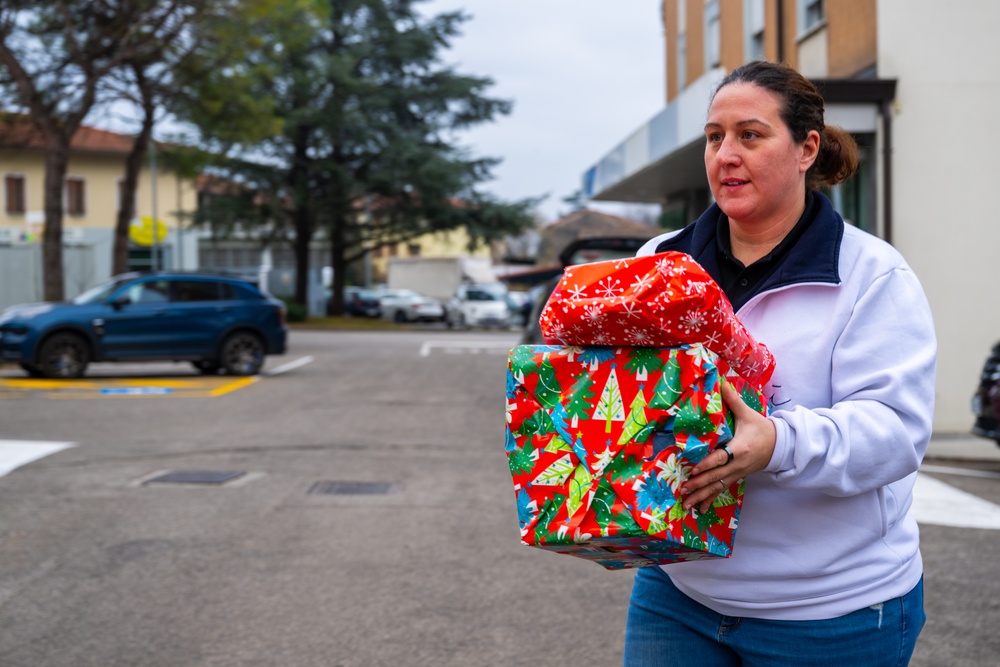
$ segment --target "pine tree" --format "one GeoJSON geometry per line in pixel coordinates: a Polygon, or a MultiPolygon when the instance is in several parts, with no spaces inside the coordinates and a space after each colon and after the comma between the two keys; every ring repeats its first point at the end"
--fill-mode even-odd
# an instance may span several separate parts
{"type": "Polygon", "coordinates": [[[535,371],[539,365],[534,346],[520,345],[513,348],[510,352],[508,360],[508,367],[517,381],[523,384],[526,376],[535,371]]]}
{"type": "Polygon", "coordinates": [[[613,421],[624,421],[625,418],[623,402],[615,369],[612,367],[608,380],[604,387],[599,401],[594,413],[594,419],[606,419],[606,425],[605,432],[610,434],[613,421]]]}
{"type": "Polygon", "coordinates": [[[549,354],[547,352],[544,356],[537,373],[538,380],[534,394],[540,404],[547,408],[552,409],[558,404],[561,391],[561,387],[556,377],[555,369],[549,358],[549,354]]]}
{"type": "Polygon", "coordinates": [[[531,470],[534,464],[534,456],[535,450],[529,438],[523,448],[516,448],[512,451],[508,453],[508,461],[511,474],[514,476],[528,472],[531,470]]]}
{"type": "Polygon", "coordinates": [[[619,455],[613,459],[609,465],[605,468],[605,475],[611,481],[620,484],[629,484],[643,474],[642,459],[638,457],[627,457],[623,455],[619,455]]]}
{"type": "Polygon", "coordinates": [[[644,442],[651,436],[655,429],[655,422],[651,425],[646,416],[645,411],[647,404],[641,384],[639,389],[630,407],[629,413],[624,425],[623,432],[617,444],[625,444],[629,442],[635,442],[640,443],[644,442]]]}
{"type": "Polygon", "coordinates": [[[701,436],[711,433],[715,430],[715,425],[708,414],[699,406],[695,404],[689,397],[683,401],[678,408],[675,416],[674,427],[676,432],[701,436]]]}
{"type": "Polygon", "coordinates": [[[578,425],[579,419],[588,417],[593,408],[591,401],[595,395],[592,390],[594,383],[592,379],[586,372],[580,374],[570,389],[568,398],[565,406],[567,413],[571,418],[570,426],[574,428],[578,425]]]}
{"type": "Polygon", "coordinates": [[[625,369],[635,376],[636,380],[642,382],[648,378],[648,373],[658,370],[663,366],[663,362],[660,356],[661,352],[659,348],[647,347],[634,347],[629,353],[629,360],[625,365],[625,369]]]}
{"type": "Polygon", "coordinates": [[[681,370],[677,358],[677,351],[672,351],[668,361],[663,367],[663,372],[654,390],[654,394],[649,403],[652,408],[668,409],[674,405],[683,393],[683,388],[681,384],[681,370]]]}

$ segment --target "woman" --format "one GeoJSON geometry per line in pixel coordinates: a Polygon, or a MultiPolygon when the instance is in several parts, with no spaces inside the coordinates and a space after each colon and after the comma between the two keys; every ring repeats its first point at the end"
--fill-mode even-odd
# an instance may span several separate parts
{"type": "Polygon", "coordinates": [[[738,68],[722,81],[710,104],[706,126],[705,165],[715,204],[687,228],[652,239],[638,254],[676,250],[690,253],[721,285],[747,329],[770,348],[778,364],[767,392],[772,413],[766,419],[747,407],[728,386],[722,395],[736,417],[735,438],[697,464],[683,490],[685,506],[706,508],[733,479],[746,478],[744,502],[733,557],[638,570],[629,607],[625,646],[625,665],[785,666],[790,665],[907,665],[924,618],[917,522],[908,514],[915,477],[931,433],[937,346],[929,307],[916,276],[892,246],[845,223],[816,187],[840,183],[857,169],[857,148],[849,133],[824,125],[822,98],[810,82],[787,66],[757,61],[738,68]]]}

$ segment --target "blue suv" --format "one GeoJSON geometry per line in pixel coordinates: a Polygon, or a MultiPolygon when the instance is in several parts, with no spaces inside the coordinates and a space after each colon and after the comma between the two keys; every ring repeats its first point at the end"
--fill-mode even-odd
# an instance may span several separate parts
{"type": "Polygon", "coordinates": [[[200,273],[160,272],[143,274],[122,274],[81,294],[68,303],[37,303],[9,307],[0,314],[0,361],[16,362],[33,377],[80,378],[91,361],[189,361],[204,374],[254,375],[260,371],[266,355],[286,352],[287,326],[285,305],[257,288],[252,282],[232,277],[200,273]]]}

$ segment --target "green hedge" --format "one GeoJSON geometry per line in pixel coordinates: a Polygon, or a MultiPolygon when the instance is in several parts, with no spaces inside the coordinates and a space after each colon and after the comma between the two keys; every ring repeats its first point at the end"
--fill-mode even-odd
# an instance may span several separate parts
{"type": "Polygon", "coordinates": [[[308,318],[308,310],[306,305],[296,302],[293,298],[287,297],[279,297],[285,303],[287,312],[287,322],[305,322],[308,318]]]}

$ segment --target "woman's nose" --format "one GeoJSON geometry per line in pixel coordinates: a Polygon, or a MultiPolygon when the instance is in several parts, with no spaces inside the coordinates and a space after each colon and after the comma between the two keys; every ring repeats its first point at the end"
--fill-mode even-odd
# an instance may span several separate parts
{"type": "Polygon", "coordinates": [[[742,161],[738,143],[727,137],[722,140],[716,153],[716,159],[723,164],[738,164],[742,161]]]}

